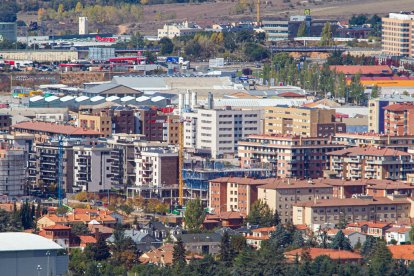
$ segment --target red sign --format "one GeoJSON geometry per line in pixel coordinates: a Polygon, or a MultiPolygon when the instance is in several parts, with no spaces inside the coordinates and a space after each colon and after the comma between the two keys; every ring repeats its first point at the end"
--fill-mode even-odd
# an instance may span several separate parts
{"type": "Polygon", "coordinates": [[[116,42],[116,38],[112,38],[110,37],[106,38],[98,36],[96,36],[96,40],[100,42],[116,42]]]}

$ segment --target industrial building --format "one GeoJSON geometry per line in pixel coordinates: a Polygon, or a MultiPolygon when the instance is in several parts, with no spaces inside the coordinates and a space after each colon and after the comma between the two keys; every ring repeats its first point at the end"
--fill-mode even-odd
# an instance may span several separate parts
{"type": "Polygon", "coordinates": [[[56,276],[64,276],[68,271],[68,256],[61,246],[50,240],[41,236],[29,233],[13,232],[7,232],[5,233],[0,233],[0,260],[1,274],[11,276],[30,275],[47,276],[51,275],[56,276]]]}

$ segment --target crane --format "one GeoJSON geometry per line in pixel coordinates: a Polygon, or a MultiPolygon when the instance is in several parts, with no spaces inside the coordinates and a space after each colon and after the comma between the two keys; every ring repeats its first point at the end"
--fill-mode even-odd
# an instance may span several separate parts
{"type": "Polygon", "coordinates": [[[257,26],[260,26],[261,24],[261,19],[260,8],[260,4],[261,4],[260,0],[257,0],[256,6],[256,10],[257,14],[256,13],[257,26]]]}
{"type": "Polygon", "coordinates": [[[180,206],[183,206],[184,200],[183,201],[184,195],[184,181],[183,177],[184,159],[184,125],[183,127],[184,121],[181,119],[179,123],[179,148],[178,152],[179,160],[179,197],[178,201],[180,206]]]}

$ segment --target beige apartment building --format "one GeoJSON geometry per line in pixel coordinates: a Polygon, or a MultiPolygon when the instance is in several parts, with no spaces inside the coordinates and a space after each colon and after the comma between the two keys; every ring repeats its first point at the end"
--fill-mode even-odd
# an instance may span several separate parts
{"type": "Polygon", "coordinates": [[[412,34],[414,23],[414,13],[410,12],[403,12],[399,13],[390,13],[388,17],[382,18],[382,52],[389,55],[395,56],[399,56],[414,57],[414,50],[412,38],[412,34]]]}
{"type": "Polygon", "coordinates": [[[275,106],[271,107],[267,107],[265,111],[265,134],[289,134],[302,135],[310,137],[326,137],[346,131],[346,125],[340,122],[336,122],[335,111],[334,109],[325,109],[302,107],[275,106]]]}
{"type": "Polygon", "coordinates": [[[292,209],[294,205],[300,202],[306,202],[318,199],[333,199],[333,187],[326,184],[324,179],[308,180],[280,179],[267,179],[269,183],[258,187],[258,199],[264,201],[272,210],[277,211],[283,223],[292,222],[292,209]]]}
{"type": "Polygon", "coordinates": [[[317,230],[318,226],[328,223],[338,224],[341,220],[345,219],[349,223],[361,221],[377,221],[400,222],[406,221],[414,215],[412,208],[412,199],[405,197],[395,196],[374,198],[371,196],[364,196],[360,198],[334,199],[317,200],[297,203],[293,205],[293,225],[305,224],[317,230]]]}
{"type": "Polygon", "coordinates": [[[104,137],[109,137],[112,133],[112,120],[110,115],[108,111],[104,110],[102,110],[97,114],[85,113],[79,112],[78,117],[78,126],[84,129],[96,130],[96,131],[102,132],[104,137]]]}

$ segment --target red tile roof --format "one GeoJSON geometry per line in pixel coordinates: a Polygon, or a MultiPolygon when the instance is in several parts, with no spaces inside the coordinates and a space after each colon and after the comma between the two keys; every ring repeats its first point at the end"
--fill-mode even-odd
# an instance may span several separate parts
{"type": "Polygon", "coordinates": [[[44,227],[43,230],[69,230],[72,228],[67,226],[61,225],[50,225],[52,226],[44,227]]]}
{"type": "Polygon", "coordinates": [[[302,98],[306,97],[305,95],[292,92],[284,92],[282,93],[281,93],[277,95],[278,97],[293,98],[302,98]]]}
{"type": "Polygon", "coordinates": [[[413,103],[398,103],[390,105],[389,105],[383,108],[385,110],[396,112],[401,111],[411,110],[414,109],[414,107],[413,103]]]}
{"type": "Polygon", "coordinates": [[[388,75],[393,74],[391,69],[389,66],[385,65],[368,65],[364,66],[356,65],[347,65],[339,66],[341,65],[337,65],[335,66],[329,66],[330,70],[335,71],[338,73],[342,73],[346,75],[353,75],[357,74],[366,75],[377,75],[386,74],[388,75]]]}
{"type": "Polygon", "coordinates": [[[384,197],[377,197],[370,199],[353,198],[339,199],[338,198],[332,199],[326,199],[320,200],[320,199],[312,201],[300,202],[293,204],[293,206],[308,207],[325,207],[348,206],[368,206],[373,205],[406,204],[411,204],[407,199],[394,199],[394,200],[384,197]]]}
{"type": "Polygon", "coordinates": [[[354,147],[326,153],[327,155],[340,156],[410,156],[410,154],[406,152],[400,151],[394,149],[388,148],[381,148],[373,146],[368,146],[366,147],[354,147]]]}
{"type": "Polygon", "coordinates": [[[46,132],[57,134],[72,135],[100,135],[103,133],[93,130],[85,129],[73,126],[44,122],[31,122],[28,121],[24,122],[18,123],[12,126],[13,129],[23,129],[35,131],[46,132]]]}
{"type": "Polygon", "coordinates": [[[365,225],[366,225],[370,228],[384,228],[392,224],[387,222],[382,222],[364,221],[358,221],[360,222],[351,223],[346,226],[349,227],[361,227],[365,225]]]}
{"type": "Polygon", "coordinates": [[[393,259],[404,260],[408,260],[413,261],[414,259],[414,245],[392,245],[387,247],[390,251],[393,259]]]}
{"type": "Polygon", "coordinates": [[[342,250],[329,249],[319,248],[311,248],[303,249],[305,248],[299,248],[301,249],[297,249],[290,251],[286,252],[285,255],[292,258],[292,257],[301,256],[304,252],[306,250],[309,254],[312,260],[320,256],[325,255],[334,260],[350,260],[348,259],[355,260],[362,259],[363,257],[358,253],[342,250]]]}
{"type": "Polygon", "coordinates": [[[81,241],[81,243],[87,244],[90,243],[97,243],[97,242],[96,238],[92,236],[83,235],[79,236],[79,237],[81,241]]]}

